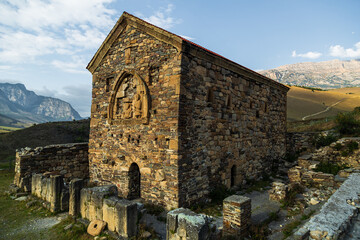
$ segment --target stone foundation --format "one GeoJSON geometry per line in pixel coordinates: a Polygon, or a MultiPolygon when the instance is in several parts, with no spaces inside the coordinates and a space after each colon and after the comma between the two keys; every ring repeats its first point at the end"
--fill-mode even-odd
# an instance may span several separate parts
{"type": "Polygon", "coordinates": [[[223,236],[231,235],[240,238],[240,239],[246,237],[248,234],[248,230],[250,226],[251,220],[251,199],[243,196],[236,195],[232,195],[223,201],[223,236]]]}
{"type": "Polygon", "coordinates": [[[313,143],[314,138],[320,133],[314,132],[289,132],[287,133],[286,134],[286,147],[287,153],[294,154],[301,152],[306,150],[309,151],[315,148],[315,147],[313,143]]]}
{"type": "Polygon", "coordinates": [[[62,175],[65,182],[69,182],[73,178],[88,178],[89,174],[88,145],[88,143],[74,143],[70,144],[51,145],[43,147],[38,147],[33,149],[29,148],[18,150],[17,149],[15,163],[15,174],[14,183],[19,187],[26,191],[31,189],[31,181],[30,181],[32,174],[50,172],[53,174],[62,175]]]}

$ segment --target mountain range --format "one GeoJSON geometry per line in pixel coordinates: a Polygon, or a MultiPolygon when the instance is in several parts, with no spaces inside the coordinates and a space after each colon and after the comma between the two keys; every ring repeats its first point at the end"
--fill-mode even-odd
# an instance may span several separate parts
{"type": "Polygon", "coordinates": [[[56,98],[41,96],[37,95],[35,92],[27,90],[24,84],[0,83],[0,125],[20,127],[29,125],[35,123],[39,123],[53,121],[63,121],[78,120],[82,118],[77,111],[68,103],[62,100],[56,98]]]}
{"type": "Polygon", "coordinates": [[[360,87],[360,59],[346,60],[335,60],[320,62],[308,62],[285,65],[269,70],[259,71],[259,73],[284,84],[290,85],[303,86],[327,89],[350,87],[360,87]]]}

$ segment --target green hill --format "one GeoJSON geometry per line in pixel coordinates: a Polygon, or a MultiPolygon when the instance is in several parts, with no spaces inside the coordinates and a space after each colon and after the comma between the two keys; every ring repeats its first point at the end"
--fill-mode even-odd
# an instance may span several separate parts
{"type": "Polygon", "coordinates": [[[15,131],[4,133],[0,133],[0,161],[7,161],[7,160],[15,157],[15,150],[19,148],[30,147],[32,148],[40,146],[44,146],[54,144],[59,144],[79,142],[87,142],[89,138],[89,128],[90,122],[89,118],[84,120],[73,121],[55,122],[51,122],[40,124],[34,125],[34,126],[15,131]]]}

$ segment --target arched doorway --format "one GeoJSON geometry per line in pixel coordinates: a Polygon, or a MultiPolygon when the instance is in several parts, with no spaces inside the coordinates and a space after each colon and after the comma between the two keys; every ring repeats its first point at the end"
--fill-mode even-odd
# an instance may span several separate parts
{"type": "Polygon", "coordinates": [[[140,181],[141,177],[139,168],[137,164],[136,163],[132,163],[129,169],[129,190],[128,199],[135,199],[140,198],[140,181]]]}
{"type": "Polygon", "coordinates": [[[233,165],[231,169],[231,174],[230,185],[231,187],[235,186],[236,172],[236,165],[233,165]]]}

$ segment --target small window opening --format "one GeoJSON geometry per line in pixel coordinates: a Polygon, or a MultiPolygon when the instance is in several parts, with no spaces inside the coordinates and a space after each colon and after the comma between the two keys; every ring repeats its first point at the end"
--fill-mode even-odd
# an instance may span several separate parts
{"type": "Polygon", "coordinates": [[[128,142],[130,142],[131,136],[132,135],[128,135],[128,142]]]}
{"type": "Polygon", "coordinates": [[[229,107],[227,108],[231,107],[232,103],[231,95],[227,95],[226,102],[226,107],[229,107]]]}
{"type": "Polygon", "coordinates": [[[207,98],[207,102],[212,102],[210,103],[214,102],[214,93],[212,88],[210,88],[208,89],[207,98]]]}
{"type": "Polygon", "coordinates": [[[256,118],[259,118],[259,111],[256,111],[256,118]]]}
{"type": "Polygon", "coordinates": [[[109,92],[110,86],[110,79],[112,78],[108,78],[106,79],[105,90],[107,92],[109,92]]]}

